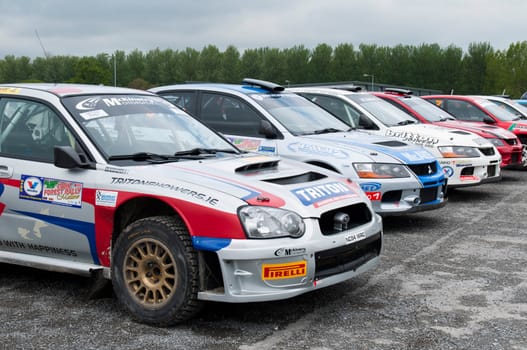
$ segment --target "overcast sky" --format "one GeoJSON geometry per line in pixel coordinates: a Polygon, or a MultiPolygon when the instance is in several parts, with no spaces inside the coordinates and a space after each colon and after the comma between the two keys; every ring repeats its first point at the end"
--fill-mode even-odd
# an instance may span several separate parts
{"type": "Polygon", "coordinates": [[[118,49],[128,53],[135,49],[145,52],[158,48],[163,49],[183,50],[188,47],[199,50],[210,44],[224,51],[227,46],[233,45],[242,53],[244,49],[268,47],[283,49],[301,45],[311,49],[322,43],[334,46],[343,43],[353,44],[356,50],[361,43],[383,46],[432,44],[437,43],[443,48],[454,45],[466,51],[470,43],[488,42],[496,50],[506,50],[512,43],[527,40],[527,0],[393,0],[192,0],[151,0],[147,1],[123,0],[0,0],[0,60],[7,55],[37,57],[44,57],[43,46],[49,55],[93,56],[100,53],[111,53],[118,49]]]}

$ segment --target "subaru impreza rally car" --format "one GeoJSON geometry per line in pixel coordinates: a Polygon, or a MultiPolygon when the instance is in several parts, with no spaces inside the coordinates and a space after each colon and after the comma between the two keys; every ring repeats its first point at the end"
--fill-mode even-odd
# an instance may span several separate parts
{"type": "Polygon", "coordinates": [[[445,173],[448,177],[448,187],[455,187],[472,186],[487,182],[499,180],[501,176],[501,156],[494,146],[488,141],[470,132],[449,129],[434,125],[420,124],[413,118],[389,103],[371,94],[331,88],[305,87],[290,88],[290,90],[305,97],[330,111],[350,126],[365,129],[374,134],[392,136],[404,141],[424,146],[428,150],[437,157],[445,173]]]}
{"type": "Polygon", "coordinates": [[[408,144],[392,138],[375,136],[351,131],[347,125],[320,107],[293,93],[285,92],[282,86],[261,80],[245,79],[243,85],[229,84],[186,84],[158,87],[151,90],[184,109],[210,127],[223,134],[241,149],[286,157],[334,170],[358,182],[371,200],[375,211],[382,215],[399,214],[438,208],[446,204],[446,179],[436,159],[423,147],[408,144]]]}
{"type": "Polygon", "coordinates": [[[228,141],[159,96],[143,91],[99,86],[56,84],[0,85],[0,262],[24,265],[39,268],[111,279],[117,298],[139,321],[159,325],[169,325],[193,317],[203,300],[239,303],[283,299],[344,281],[372,268],[378,263],[382,248],[382,222],[358,184],[330,171],[299,162],[239,150],[228,141]]]}

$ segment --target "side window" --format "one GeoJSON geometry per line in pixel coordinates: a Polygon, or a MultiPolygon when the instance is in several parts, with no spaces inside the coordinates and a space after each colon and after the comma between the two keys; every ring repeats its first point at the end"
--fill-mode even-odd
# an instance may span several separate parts
{"type": "Polygon", "coordinates": [[[173,104],[179,107],[189,114],[194,115],[196,111],[196,93],[188,91],[175,91],[171,92],[161,94],[161,96],[173,104]]]}
{"type": "Polygon", "coordinates": [[[263,137],[263,135],[259,134],[261,117],[258,114],[249,104],[242,100],[235,97],[212,93],[203,93],[202,96],[200,110],[200,120],[209,127],[218,132],[229,135],[233,135],[253,137],[263,137]]]}
{"type": "Polygon", "coordinates": [[[486,114],[470,103],[466,101],[456,100],[448,100],[447,111],[454,115],[456,118],[467,121],[485,121],[486,114]]]}
{"type": "Polygon", "coordinates": [[[0,153],[17,158],[25,158],[40,161],[53,162],[53,148],[57,145],[69,145],[74,146],[74,140],[71,133],[67,129],[62,121],[54,111],[47,106],[39,102],[13,99],[4,99],[0,104],[0,153]]]}

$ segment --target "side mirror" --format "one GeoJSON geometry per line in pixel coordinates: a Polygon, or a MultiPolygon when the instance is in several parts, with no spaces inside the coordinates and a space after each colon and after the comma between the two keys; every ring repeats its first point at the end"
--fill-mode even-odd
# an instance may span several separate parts
{"type": "Polygon", "coordinates": [[[79,168],[87,168],[91,166],[91,164],[85,160],[83,155],[79,155],[71,146],[54,146],[54,165],[60,168],[70,169],[79,168]]]}
{"type": "Polygon", "coordinates": [[[260,124],[259,133],[260,134],[264,135],[267,139],[274,139],[278,136],[275,129],[268,120],[261,120],[260,124]]]}
{"type": "Polygon", "coordinates": [[[483,122],[489,124],[496,124],[496,121],[490,117],[486,115],[485,115],[483,119],[483,122]]]}
{"type": "Polygon", "coordinates": [[[377,130],[379,129],[374,122],[369,119],[369,118],[362,114],[361,113],[359,120],[359,124],[358,128],[360,129],[371,130],[377,130]]]}

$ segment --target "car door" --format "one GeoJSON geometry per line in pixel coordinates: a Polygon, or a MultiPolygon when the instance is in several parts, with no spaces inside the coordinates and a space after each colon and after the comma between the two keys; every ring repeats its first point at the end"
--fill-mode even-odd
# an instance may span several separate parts
{"type": "Polygon", "coordinates": [[[273,126],[257,111],[248,103],[239,97],[220,93],[210,92],[202,92],[199,100],[198,109],[199,120],[214,130],[222,134],[230,140],[234,145],[243,150],[263,153],[276,154],[277,150],[276,140],[273,135],[277,134],[273,126]]]}
{"type": "Polygon", "coordinates": [[[80,147],[78,142],[57,111],[51,106],[42,101],[20,98],[0,98],[0,251],[36,255],[43,257],[82,262],[97,263],[94,238],[94,207],[83,200],[87,193],[87,188],[94,188],[89,179],[95,177],[92,170],[75,171],[56,167],[53,163],[53,146],[65,146],[80,147]]]}

